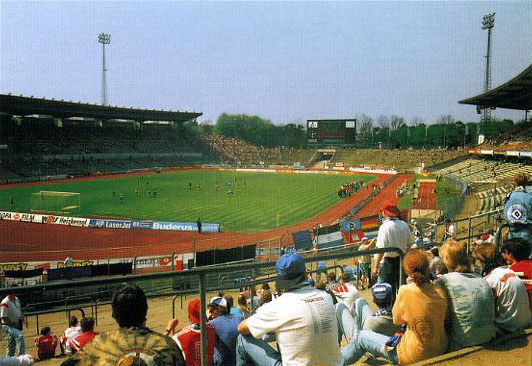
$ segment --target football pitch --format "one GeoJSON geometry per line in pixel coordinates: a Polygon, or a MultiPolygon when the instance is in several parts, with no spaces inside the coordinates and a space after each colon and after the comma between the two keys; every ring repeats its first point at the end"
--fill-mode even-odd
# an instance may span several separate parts
{"type": "Polygon", "coordinates": [[[30,212],[31,208],[30,198],[34,192],[44,191],[79,192],[81,204],[79,211],[70,212],[69,216],[118,218],[125,219],[188,222],[195,222],[199,217],[204,222],[217,223],[222,225],[222,231],[256,232],[288,226],[309,219],[337,203],[341,200],[335,192],[340,184],[354,180],[368,182],[374,181],[376,177],[365,175],[356,176],[350,175],[296,174],[210,171],[206,169],[180,172],[121,177],[114,179],[91,180],[4,190],[0,190],[0,209],[8,211],[30,212]]]}

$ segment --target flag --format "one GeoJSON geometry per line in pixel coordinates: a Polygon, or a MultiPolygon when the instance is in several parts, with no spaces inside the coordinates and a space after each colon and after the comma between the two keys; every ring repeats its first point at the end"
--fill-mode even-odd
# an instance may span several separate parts
{"type": "Polygon", "coordinates": [[[338,224],[320,228],[316,230],[316,241],[318,249],[328,248],[341,245],[343,244],[343,238],[342,234],[340,230],[340,226],[341,225],[338,224]]]}
{"type": "Polygon", "coordinates": [[[306,230],[304,231],[296,232],[292,233],[293,243],[294,241],[296,251],[301,251],[308,250],[312,245],[312,241],[311,234],[310,230],[306,230]]]}

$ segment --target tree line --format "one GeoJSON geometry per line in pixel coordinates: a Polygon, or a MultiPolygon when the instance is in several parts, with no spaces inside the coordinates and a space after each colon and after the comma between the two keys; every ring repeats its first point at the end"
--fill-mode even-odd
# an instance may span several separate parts
{"type": "MultiPolygon", "coordinates": [[[[473,146],[477,144],[479,134],[484,134],[486,139],[490,139],[514,128],[514,122],[508,119],[500,120],[493,120],[487,123],[455,121],[451,115],[441,115],[434,124],[427,124],[421,117],[413,117],[408,124],[404,118],[396,115],[388,116],[379,116],[375,119],[365,114],[360,114],[357,119],[357,143],[352,147],[361,148],[401,148],[405,149],[411,147],[418,149],[423,148],[454,148],[462,146],[473,146]]],[[[306,125],[294,123],[282,125],[276,125],[271,121],[254,115],[222,113],[214,124],[209,121],[194,126],[198,133],[215,133],[222,136],[238,138],[256,146],[273,147],[310,148],[314,146],[307,143],[307,136],[306,125]]]]}

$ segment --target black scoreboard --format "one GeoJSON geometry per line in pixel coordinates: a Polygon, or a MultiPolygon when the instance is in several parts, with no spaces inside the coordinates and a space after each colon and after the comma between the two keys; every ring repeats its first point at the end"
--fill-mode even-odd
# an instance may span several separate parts
{"type": "Polygon", "coordinates": [[[356,140],[356,119],[334,119],[318,120],[312,119],[314,120],[307,120],[307,131],[308,143],[313,144],[328,144],[337,145],[354,144],[356,140]]]}

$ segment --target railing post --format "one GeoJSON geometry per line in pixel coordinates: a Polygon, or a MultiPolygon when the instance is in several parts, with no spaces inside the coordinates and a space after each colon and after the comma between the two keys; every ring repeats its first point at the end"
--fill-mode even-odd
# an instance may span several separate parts
{"type": "Polygon", "coordinates": [[[175,270],[174,260],[175,258],[175,252],[172,252],[171,255],[171,272],[174,272],[175,270]]]}
{"type": "Polygon", "coordinates": [[[201,366],[208,366],[207,353],[207,344],[206,325],[207,321],[206,316],[206,292],[205,277],[205,273],[200,273],[199,276],[200,303],[201,305],[200,317],[201,325],[201,366]]]}

